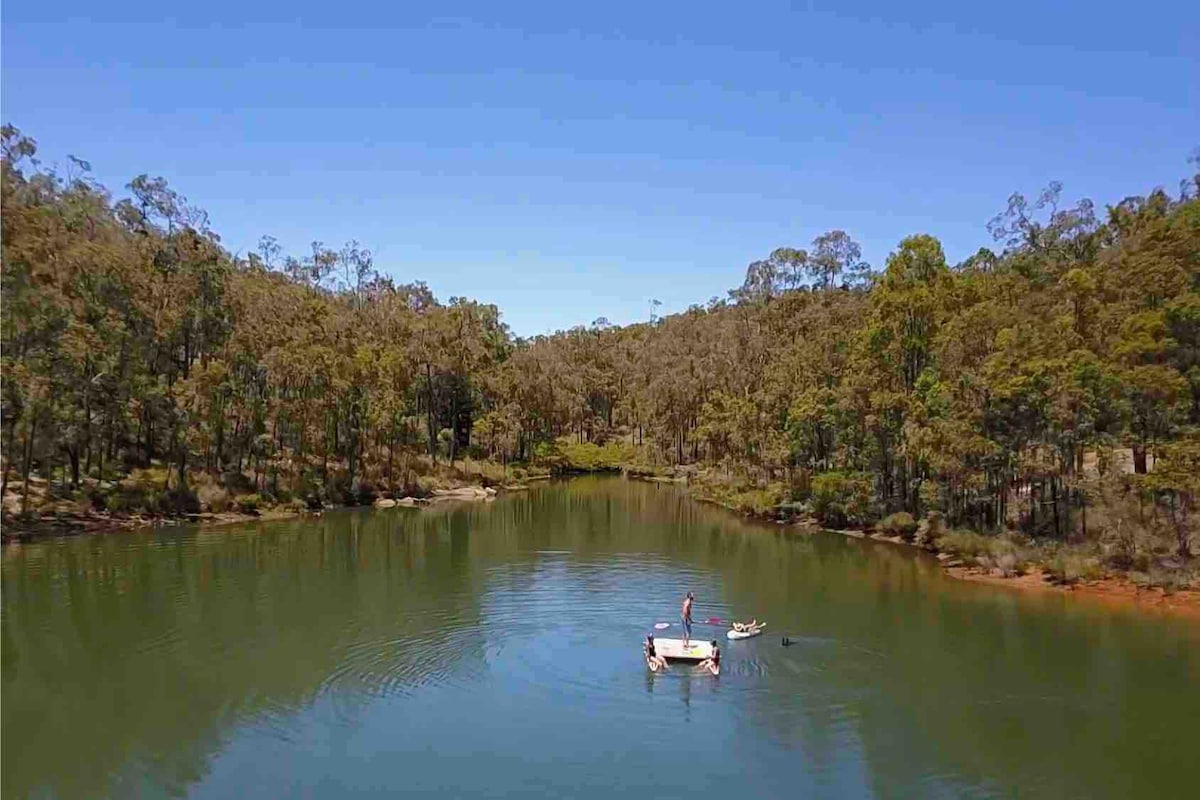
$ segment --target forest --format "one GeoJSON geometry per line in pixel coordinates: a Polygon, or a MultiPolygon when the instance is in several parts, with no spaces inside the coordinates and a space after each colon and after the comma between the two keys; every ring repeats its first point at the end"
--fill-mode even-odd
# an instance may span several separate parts
{"type": "Polygon", "coordinates": [[[1033,199],[1015,193],[988,226],[994,242],[952,265],[934,235],[918,232],[900,241],[881,266],[868,265],[846,231],[830,231],[805,246],[766,248],[728,295],[638,324],[615,326],[604,320],[528,340],[511,335],[497,307],[458,296],[439,301],[422,282],[401,283],[377,271],[371,253],[356,242],[288,254],[268,235],[248,256],[229,253],[203,213],[161,178],[135,176],[118,197],[92,179],[88,163],[73,157],[65,169],[40,164],[34,140],[7,124],[3,130],[2,445],[6,526],[68,510],[159,515],[277,506],[300,509],[427,493],[445,479],[515,485],[531,474],[601,468],[686,482],[697,495],[764,516],[811,516],[827,527],[877,526],[907,538],[951,534],[998,559],[1016,551],[989,542],[1087,543],[1093,565],[1138,569],[1189,562],[1200,539],[1200,175],[1098,209],[1089,201],[1066,204],[1056,183],[1033,199]]]}

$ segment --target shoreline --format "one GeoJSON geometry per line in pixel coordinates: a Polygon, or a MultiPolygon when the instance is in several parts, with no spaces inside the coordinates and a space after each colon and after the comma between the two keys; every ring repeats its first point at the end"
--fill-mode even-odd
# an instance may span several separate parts
{"type": "MultiPolygon", "coordinates": [[[[813,519],[786,520],[746,511],[705,495],[688,490],[688,496],[698,502],[718,507],[744,518],[753,519],[810,533],[819,532],[834,534],[850,538],[899,546],[935,557],[941,573],[956,580],[998,587],[1020,592],[1054,594],[1102,604],[1113,608],[1134,608],[1141,611],[1188,619],[1200,620],[1200,589],[1183,589],[1168,591],[1160,587],[1140,586],[1124,574],[1110,574],[1098,579],[1061,583],[1053,581],[1040,565],[1033,565],[1027,571],[1005,575],[999,570],[968,564],[955,552],[932,550],[897,536],[890,536],[867,529],[835,529],[823,527],[813,519]]],[[[646,481],[658,483],[679,483],[678,479],[646,481]]]]}
{"type": "MultiPolygon", "coordinates": [[[[1200,589],[1183,589],[1169,592],[1159,587],[1142,587],[1124,575],[1110,574],[1098,579],[1065,584],[1052,581],[1039,564],[1024,572],[1005,575],[1001,571],[968,564],[956,553],[932,550],[897,536],[889,536],[866,529],[833,529],[823,527],[813,519],[786,520],[745,511],[714,498],[688,491],[688,498],[700,503],[715,506],[742,517],[810,533],[819,532],[903,547],[933,556],[943,574],[956,580],[1029,593],[1049,593],[1089,600],[1113,607],[1130,608],[1177,617],[1200,620],[1200,589]]],[[[11,519],[4,524],[3,545],[17,545],[49,538],[141,532],[190,525],[206,529],[239,524],[319,517],[326,511],[361,509],[385,510],[397,508],[419,508],[453,502],[490,502],[499,494],[529,490],[526,484],[554,476],[532,476],[519,484],[490,487],[475,485],[436,491],[429,497],[380,498],[370,505],[346,505],[299,511],[275,507],[255,514],[231,511],[171,517],[114,516],[106,511],[50,517],[23,523],[11,519]]],[[[626,474],[625,478],[653,484],[687,485],[680,478],[626,474]]]]}
{"type": "Polygon", "coordinates": [[[1169,593],[1160,587],[1142,587],[1123,576],[1109,576],[1096,580],[1065,584],[1055,583],[1038,567],[1023,574],[1010,576],[997,575],[978,567],[950,567],[943,565],[943,572],[957,580],[994,586],[1023,592],[1054,594],[1071,597],[1116,608],[1135,608],[1143,612],[1153,612],[1169,616],[1200,620],[1200,591],[1189,589],[1179,590],[1169,593]]]}
{"type": "Polygon", "coordinates": [[[492,500],[501,492],[527,491],[528,486],[517,484],[492,487],[477,485],[435,491],[428,497],[379,498],[371,504],[339,505],[303,510],[274,507],[252,514],[237,511],[209,512],[178,516],[120,516],[105,512],[74,513],[43,517],[33,521],[5,520],[1,539],[4,545],[36,542],[43,539],[133,533],[193,525],[205,529],[241,524],[321,517],[325,512],[359,509],[386,510],[396,508],[419,508],[454,502],[484,502],[492,500]]]}
{"type": "Polygon", "coordinates": [[[283,509],[268,509],[256,514],[229,511],[225,512],[204,512],[192,515],[155,517],[139,516],[117,516],[103,512],[64,515],[43,518],[29,522],[7,521],[4,526],[3,544],[30,543],[44,539],[83,536],[99,536],[132,533],[191,525],[207,528],[254,522],[271,522],[289,519],[320,516],[326,510],[365,508],[370,506],[337,506],[332,508],[313,511],[298,511],[283,509]]]}
{"type": "Polygon", "coordinates": [[[843,530],[823,528],[809,521],[800,521],[788,526],[810,532],[822,532],[863,540],[900,546],[933,556],[943,574],[956,580],[998,587],[1020,592],[1053,594],[1080,599],[1118,608],[1135,608],[1141,611],[1191,619],[1200,620],[1200,590],[1184,589],[1169,592],[1159,587],[1141,587],[1125,575],[1110,574],[1095,580],[1081,580],[1070,583],[1055,583],[1039,564],[1024,572],[1005,575],[998,570],[965,564],[957,554],[930,550],[896,536],[889,536],[864,530],[843,530]]]}

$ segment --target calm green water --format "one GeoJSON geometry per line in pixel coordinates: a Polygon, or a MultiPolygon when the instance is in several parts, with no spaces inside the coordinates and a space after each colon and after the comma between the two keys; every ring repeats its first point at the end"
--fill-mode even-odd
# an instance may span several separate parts
{"type": "Polygon", "coordinates": [[[54,541],[8,549],[3,559],[3,797],[189,796],[214,797],[464,796],[683,797],[705,790],[721,797],[1185,797],[1200,785],[1196,738],[1200,709],[1200,625],[955,582],[907,550],[825,534],[793,535],[689,503],[675,489],[606,478],[543,486],[490,504],[441,509],[329,513],[319,520],[54,541]],[[690,588],[698,594],[698,618],[758,616],[774,634],[726,646],[725,672],[717,679],[682,668],[651,676],[640,656],[640,639],[655,622],[676,620],[681,595],[690,588]],[[781,647],[783,632],[799,644],[781,647]]]}

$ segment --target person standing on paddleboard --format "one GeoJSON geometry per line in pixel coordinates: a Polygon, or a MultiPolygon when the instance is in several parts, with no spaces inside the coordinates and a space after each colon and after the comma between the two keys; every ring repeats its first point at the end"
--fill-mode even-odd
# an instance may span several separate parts
{"type": "Polygon", "coordinates": [[[694,594],[689,591],[683,603],[681,617],[683,632],[683,645],[686,649],[689,643],[692,625],[692,608],[694,600],[694,594]]]}

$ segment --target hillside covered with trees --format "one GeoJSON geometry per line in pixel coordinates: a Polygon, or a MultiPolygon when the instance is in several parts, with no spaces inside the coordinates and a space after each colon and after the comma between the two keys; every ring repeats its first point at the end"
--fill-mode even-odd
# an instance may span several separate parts
{"type": "Polygon", "coordinates": [[[495,483],[519,480],[525,470],[622,467],[636,473],[684,477],[703,495],[761,514],[808,514],[831,526],[876,524],[911,538],[919,526],[1019,535],[1055,542],[1090,542],[1106,564],[1147,569],[1154,558],[1188,559],[1196,546],[1200,466],[1200,177],[1099,209],[1087,201],[1064,206],[1057,184],[1033,200],[1015,194],[989,226],[996,243],[960,264],[949,264],[936,237],[919,232],[901,241],[878,270],[865,263],[854,240],[840,230],[821,235],[806,248],[782,247],[748,266],[742,286],[685,312],[619,328],[604,321],[529,340],[511,336],[497,307],[458,297],[439,302],[422,283],[400,284],[376,271],[371,254],[355,243],[288,255],[269,237],[248,257],[231,255],[201,213],[161,179],[136,176],[119,199],[91,179],[82,160],[60,173],[37,163],[35,142],[6,125],[3,140],[3,449],[6,514],[31,516],[64,499],[83,509],[170,514],[241,502],[242,506],[370,502],[375,496],[425,493],[448,468],[495,483]],[[34,504],[30,482],[48,487],[34,504]]]}

